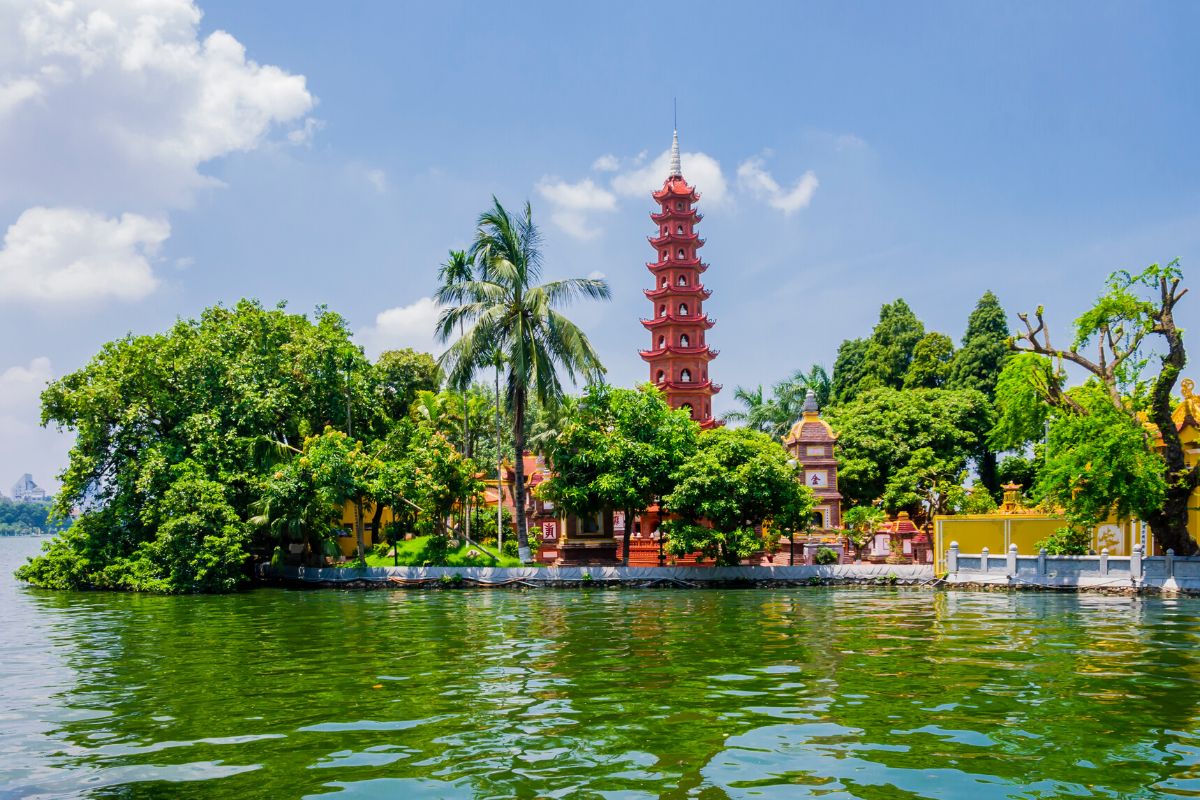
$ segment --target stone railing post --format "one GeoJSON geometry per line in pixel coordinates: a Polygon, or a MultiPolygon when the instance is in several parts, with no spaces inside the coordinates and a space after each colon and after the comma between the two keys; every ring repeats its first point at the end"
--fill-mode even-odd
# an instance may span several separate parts
{"type": "Polygon", "coordinates": [[[1047,573],[1046,566],[1047,550],[1044,548],[1040,548],[1038,556],[1038,574],[1044,577],[1047,573]]]}
{"type": "Polygon", "coordinates": [[[1007,555],[1006,571],[1009,576],[1017,576],[1017,567],[1018,549],[1017,545],[1014,543],[1010,545],[1007,555]]]}
{"type": "Polygon", "coordinates": [[[985,547],[981,551],[980,563],[981,565],[981,571],[985,573],[989,571],[989,555],[990,553],[989,548],[985,547]]]}
{"type": "Polygon", "coordinates": [[[948,572],[957,573],[958,567],[959,546],[957,541],[952,541],[947,554],[947,568],[948,572]]]}
{"type": "Polygon", "coordinates": [[[1143,553],[1143,548],[1140,543],[1133,546],[1130,561],[1130,565],[1131,579],[1138,580],[1143,577],[1143,567],[1142,563],[1143,553]]]}
{"type": "Polygon", "coordinates": [[[1167,549],[1165,556],[1165,570],[1167,578],[1174,578],[1174,561],[1175,553],[1173,549],[1167,549]]]}
{"type": "Polygon", "coordinates": [[[1108,576],[1108,566],[1109,552],[1107,548],[1102,548],[1099,558],[1099,570],[1101,576],[1108,576]]]}

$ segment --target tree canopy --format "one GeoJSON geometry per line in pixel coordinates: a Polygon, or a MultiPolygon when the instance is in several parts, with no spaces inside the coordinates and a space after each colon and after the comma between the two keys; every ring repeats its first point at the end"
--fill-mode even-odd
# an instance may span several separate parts
{"type": "Polygon", "coordinates": [[[956,481],[992,425],[990,405],[982,394],[974,390],[953,391],[942,389],[900,390],[884,388],[867,392],[852,402],[832,408],[826,418],[839,436],[839,488],[849,505],[871,505],[880,500],[887,511],[907,510],[916,517],[926,515],[922,504],[930,483],[956,481]]]}
{"type": "Polygon", "coordinates": [[[813,494],[801,481],[797,467],[780,444],[764,434],[746,429],[715,428],[700,435],[696,452],[678,467],[673,477],[675,489],[663,499],[667,511],[679,517],[663,524],[671,551],[680,554],[698,551],[722,565],[736,564],[762,546],[758,531],[764,523],[773,522],[784,530],[799,530],[807,524],[814,502],[813,494]]]}
{"type": "Polygon", "coordinates": [[[675,486],[675,472],[696,450],[699,427],[686,410],[671,409],[659,390],[649,383],[637,390],[614,388],[604,384],[591,386],[576,407],[570,419],[548,450],[553,476],[544,489],[545,495],[572,512],[583,513],[607,509],[625,512],[625,558],[627,562],[634,515],[644,511],[661,496],[669,493],[675,486]]]}

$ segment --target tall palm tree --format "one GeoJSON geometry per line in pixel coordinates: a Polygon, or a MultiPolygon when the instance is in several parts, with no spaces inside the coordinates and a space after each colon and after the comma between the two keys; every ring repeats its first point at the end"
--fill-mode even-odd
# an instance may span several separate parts
{"type": "Polygon", "coordinates": [[[776,427],[776,409],[773,400],[768,400],[761,384],[752,390],[739,386],[734,390],[734,399],[742,403],[744,410],[738,410],[727,413],[726,419],[744,422],[747,427],[760,432],[769,433],[776,427]]]}
{"type": "Polygon", "coordinates": [[[597,355],[586,334],[556,309],[576,298],[610,299],[610,290],[605,280],[576,278],[538,284],[542,271],[541,239],[527,202],[521,214],[513,215],[493,196],[493,207],[479,215],[476,236],[469,254],[479,271],[475,279],[450,285],[442,298],[448,306],[439,319],[436,332],[440,342],[448,341],[460,323],[469,326],[439,359],[453,383],[467,383],[476,369],[492,364],[495,350],[501,351],[506,359],[507,404],[511,412],[515,475],[514,496],[520,559],[527,564],[532,560],[528,541],[523,462],[527,404],[531,395],[542,403],[551,404],[564,394],[557,371],[560,367],[573,382],[579,377],[590,380],[604,372],[597,355]]]}
{"type": "MultiPolygon", "coordinates": [[[[437,302],[445,304],[455,296],[458,286],[475,280],[473,259],[464,250],[451,250],[447,261],[440,266],[438,274],[439,288],[435,295],[437,302]]],[[[462,422],[463,430],[463,456],[471,458],[470,445],[469,415],[466,406],[466,396],[469,380],[467,375],[467,380],[456,386],[452,384],[451,389],[457,388],[460,392],[463,406],[462,422]]],[[[469,503],[464,497],[463,512],[463,521],[466,538],[470,541],[470,529],[471,515],[469,503]]],[[[460,337],[463,331],[463,322],[459,321],[460,337]]]]}

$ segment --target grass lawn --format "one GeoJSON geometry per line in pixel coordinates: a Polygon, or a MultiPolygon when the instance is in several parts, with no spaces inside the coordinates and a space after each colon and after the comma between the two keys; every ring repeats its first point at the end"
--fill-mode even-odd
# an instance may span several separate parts
{"type": "Polygon", "coordinates": [[[440,566],[517,567],[522,566],[518,558],[503,556],[493,557],[494,549],[465,544],[457,549],[448,550],[441,559],[431,546],[433,537],[421,536],[398,543],[398,551],[395,559],[389,555],[378,555],[372,550],[366,556],[367,565],[371,567],[382,567],[397,564],[401,566],[440,566]],[[478,555],[467,555],[474,550],[478,555]]]}

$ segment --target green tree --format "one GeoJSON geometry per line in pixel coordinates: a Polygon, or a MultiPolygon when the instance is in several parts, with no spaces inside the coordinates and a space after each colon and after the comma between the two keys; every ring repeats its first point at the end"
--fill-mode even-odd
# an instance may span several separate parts
{"type": "Polygon", "coordinates": [[[976,389],[990,398],[995,397],[997,381],[1011,352],[1008,343],[1010,333],[1005,312],[994,292],[987,291],[977,303],[969,318],[959,351],[955,355],[946,387],[953,389],[976,389]]]}
{"type": "Polygon", "coordinates": [[[948,336],[937,332],[932,332],[925,335],[914,347],[911,362],[904,377],[903,388],[907,389],[914,388],[941,388],[946,384],[951,371],[952,362],[955,356],[953,342],[948,336]]]}
{"type": "Polygon", "coordinates": [[[866,339],[851,339],[844,341],[839,345],[834,363],[831,390],[832,400],[837,403],[847,402],[853,398],[859,386],[863,381],[867,371],[866,356],[870,341],[866,339]]]}
{"type": "MultiPolygon", "coordinates": [[[[1009,330],[1005,313],[997,298],[991,291],[987,291],[980,299],[969,317],[961,348],[955,355],[946,389],[975,389],[982,392],[994,403],[997,398],[997,382],[1011,351],[1008,344],[1009,330]]],[[[981,481],[994,495],[998,492],[1001,481],[996,473],[998,455],[994,449],[984,446],[976,458],[978,473],[981,481]]]]}
{"type": "Polygon", "coordinates": [[[961,473],[992,425],[991,407],[983,395],[975,390],[952,391],[943,389],[899,390],[884,388],[865,393],[852,402],[832,408],[825,417],[839,436],[839,489],[850,505],[872,505],[881,500],[888,511],[908,510],[915,515],[922,513],[921,505],[928,496],[930,482],[942,482],[961,473]]]}
{"type": "Polygon", "coordinates": [[[763,524],[779,519],[783,528],[794,528],[810,515],[814,501],[811,491],[801,483],[798,469],[782,446],[765,434],[745,429],[716,428],[702,433],[699,438],[697,451],[679,466],[673,477],[675,489],[663,499],[668,512],[679,517],[664,523],[670,549],[677,554],[699,551],[720,565],[734,565],[757,550],[763,544],[757,531],[763,524]]]}
{"type": "MultiPolygon", "coordinates": [[[[1175,321],[1175,307],[1188,290],[1181,288],[1182,274],[1177,259],[1164,266],[1154,264],[1136,275],[1121,270],[1109,276],[1105,293],[1075,321],[1074,338],[1069,347],[1054,346],[1040,306],[1031,321],[1028,314],[1018,315],[1026,329],[1013,340],[1013,348],[1044,359],[1040,364],[1028,358],[1005,367],[1016,384],[1024,375],[1028,392],[1054,411],[1042,413],[1049,423],[1046,458],[1037,486],[1064,504],[1070,514],[1086,519],[1101,513],[1106,504],[1118,513],[1131,512],[1148,522],[1159,546],[1185,556],[1197,552],[1197,544],[1188,533],[1188,502],[1200,479],[1200,467],[1188,467],[1178,432],[1172,418],[1174,389],[1186,360],[1183,336],[1175,321]],[[1071,362],[1088,373],[1090,382],[1073,390],[1065,389],[1065,372],[1053,368],[1049,359],[1071,362]],[[1139,413],[1144,412],[1161,438],[1160,452],[1155,453],[1139,413]],[[1065,481],[1079,478],[1069,495],[1062,491],[1065,481]],[[1157,374],[1147,375],[1150,362],[1157,361],[1157,374]],[[1070,475],[1069,469],[1087,467],[1091,469],[1070,475]],[[1094,349],[1094,358],[1082,351],[1094,349]]],[[[1019,424],[1003,413],[1000,427],[1011,438],[1019,424]]]]}
{"type": "Polygon", "coordinates": [[[886,513],[880,508],[870,505],[860,505],[849,509],[843,514],[842,521],[847,531],[847,539],[855,549],[856,559],[861,560],[862,549],[871,541],[876,531],[887,519],[886,513]]]}
{"type": "Polygon", "coordinates": [[[749,429],[765,433],[771,432],[778,423],[778,415],[777,410],[773,403],[766,395],[763,385],[760,384],[752,390],[740,386],[736,387],[733,396],[736,401],[742,404],[743,409],[731,411],[726,414],[726,419],[732,421],[743,422],[749,429]]]}
{"type": "Polygon", "coordinates": [[[554,440],[548,453],[555,473],[544,489],[545,495],[575,514],[617,509],[625,514],[624,561],[627,565],[634,518],[674,488],[674,472],[695,452],[699,428],[686,411],[671,409],[660,391],[649,383],[638,390],[614,388],[602,383],[591,386],[578,404],[572,419],[554,440]]]}
{"type": "Polygon", "coordinates": [[[587,335],[557,309],[576,298],[608,299],[611,291],[604,280],[576,278],[537,284],[542,272],[540,236],[527,203],[522,214],[513,216],[496,199],[492,208],[481,214],[471,255],[480,272],[476,279],[452,285],[444,295],[449,306],[438,321],[437,336],[447,342],[461,323],[468,327],[439,360],[455,383],[462,383],[479,368],[492,364],[497,350],[504,355],[514,452],[517,531],[521,561],[528,563],[532,557],[528,542],[523,461],[520,455],[526,448],[526,410],[531,393],[541,403],[551,403],[564,394],[557,371],[561,368],[569,379],[593,379],[604,371],[587,335]]]}
{"type": "MultiPolygon", "coordinates": [[[[803,404],[804,398],[809,390],[814,392],[818,407],[825,408],[830,404],[832,397],[832,381],[824,366],[819,364],[813,364],[807,372],[801,371],[795,372],[789,380],[782,384],[792,396],[792,401],[797,411],[803,404]]],[[[781,392],[777,386],[776,396],[780,396],[781,392]]],[[[796,420],[793,415],[790,421],[796,420]]]]}
{"type": "Polygon", "coordinates": [[[179,320],[168,333],[127,337],[107,344],[86,366],[50,384],[42,394],[42,423],[74,432],[75,440],[55,507],[60,516],[82,508],[75,535],[58,539],[40,563],[22,571],[22,577],[42,585],[182,591],[217,590],[241,570],[247,555],[261,544],[272,546],[278,538],[263,528],[260,539],[230,536],[226,505],[238,520],[249,520],[276,465],[255,457],[255,449],[266,440],[295,447],[316,429],[348,426],[352,415],[371,417],[375,403],[369,364],[352,342],[342,317],[321,309],[314,320],[244,300],[232,308],[218,306],[205,310],[197,320],[179,320]],[[213,549],[196,558],[229,557],[228,570],[211,564],[191,573],[175,571],[177,565],[155,562],[177,551],[152,544],[162,537],[177,535],[162,528],[173,516],[167,504],[183,496],[202,499],[206,507],[187,524],[212,524],[213,549]],[[214,485],[220,487],[221,503],[217,502],[214,485]]]}
{"type": "Polygon", "coordinates": [[[878,386],[901,388],[913,358],[914,349],[925,335],[924,326],[904,300],[898,298],[894,303],[882,305],[878,322],[873,330],[865,355],[868,372],[858,390],[869,389],[878,386]]]}
{"type": "Polygon", "coordinates": [[[892,303],[882,305],[879,318],[868,340],[844,340],[838,351],[831,388],[835,400],[840,403],[848,402],[861,393],[877,388],[902,388],[917,345],[925,336],[924,326],[904,300],[898,299],[892,303]]]}
{"type": "Polygon", "coordinates": [[[437,391],[442,383],[441,371],[432,355],[407,349],[386,351],[380,355],[373,368],[375,389],[379,396],[380,405],[389,420],[400,420],[408,416],[410,407],[420,391],[437,391]]]}

